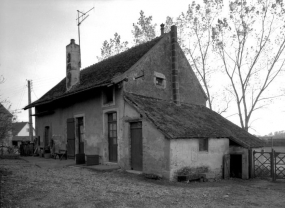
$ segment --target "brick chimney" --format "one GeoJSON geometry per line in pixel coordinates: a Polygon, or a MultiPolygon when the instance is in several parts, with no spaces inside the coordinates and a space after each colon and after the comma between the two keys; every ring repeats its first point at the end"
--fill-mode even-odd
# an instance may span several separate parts
{"type": "Polygon", "coordinates": [[[172,69],[172,88],[173,102],[178,105],[180,105],[179,86],[178,74],[179,72],[178,68],[177,55],[177,26],[173,25],[172,27],[171,25],[171,33],[170,31],[171,39],[171,51],[172,69]]]}
{"type": "Polygon", "coordinates": [[[80,71],[81,63],[80,50],[80,46],[76,44],[74,39],[71,39],[71,40],[70,44],[66,46],[66,89],[67,91],[71,89],[72,87],[80,82],[80,71]]]}
{"type": "Polygon", "coordinates": [[[161,29],[161,36],[165,35],[164,34],[164,24],[163,23],[159,26],[161,27],[160,31],[161,29]]]}

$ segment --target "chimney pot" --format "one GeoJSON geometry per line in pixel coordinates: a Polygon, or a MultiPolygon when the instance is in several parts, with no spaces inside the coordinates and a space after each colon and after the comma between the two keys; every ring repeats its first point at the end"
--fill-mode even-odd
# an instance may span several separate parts
{"type": "Polygon", "coordinates": [[[161,29],[161,36],[163,36],[164,32],[164,24],[163,23],[160,25],[161,29]]]}

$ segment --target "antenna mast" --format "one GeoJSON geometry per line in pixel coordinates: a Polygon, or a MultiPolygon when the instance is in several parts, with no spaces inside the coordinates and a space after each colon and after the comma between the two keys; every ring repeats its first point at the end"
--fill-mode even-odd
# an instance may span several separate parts
{"type": "Polygon", "coordinates": [[[78,17],[76,20],[77,20],[78,31],[79,43],[79,47],[80,45],[80,26],[83,21],[90,15],[88,14],[87,16],[87,12],[88,13],[92,10],[94,9],[94,7],[92,8],[86,12],[85,13],[78,10],[77,9],[78,17]]]}

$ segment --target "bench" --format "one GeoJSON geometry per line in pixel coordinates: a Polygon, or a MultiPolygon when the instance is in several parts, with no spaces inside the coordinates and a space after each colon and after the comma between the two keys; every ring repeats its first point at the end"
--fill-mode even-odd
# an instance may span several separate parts
{"type": "Polygon", "coordinates": [[[59,150],[59,152],[55,152],[54,160],[55,158],[56,160],[57,156],[58,156],[61,161],[64,156],[66,160],[67,158],[67,151],[65,150],[59,150]]]}

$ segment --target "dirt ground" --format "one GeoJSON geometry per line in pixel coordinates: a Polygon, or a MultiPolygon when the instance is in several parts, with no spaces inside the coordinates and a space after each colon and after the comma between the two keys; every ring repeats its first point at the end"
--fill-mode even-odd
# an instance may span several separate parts
{"type": "Polygon", "coordinates": [[[140,175],[131,174],[120,170],[109,172],[96,171],[77,167],[44,167],[22,160],[10,160],[0,159],[1,190],[0,191],[0,207],[7,208],[13,207],[26,208],[43,207],[50,208],[54,207],[59,208],[69,208],[77,207],[81,208],[102,207],[200,207],[276,207],[285,207],[285,181],[279,180],[275,183],[265,180],[253,179],[255,180],[241,180],[237,179],[223,180],[215,182],[195,182],[187,183],[169,182],[165,180],[157,180],[147,179],[140,175]]]}

